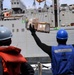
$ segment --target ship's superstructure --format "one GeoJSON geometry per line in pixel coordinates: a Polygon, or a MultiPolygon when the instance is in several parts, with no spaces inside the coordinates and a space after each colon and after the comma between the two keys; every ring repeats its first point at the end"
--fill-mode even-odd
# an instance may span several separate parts
{"type": "Polygon", "coordinates": [[[23,10],[27,8],[26,7],[21,1],[22,0],[11,0],[11,3],[12,13],[15,14],[25,13],[25,10],[23,10]]]}
{"type": "Polygon", "coordinates": [[[11,16],[23,16],[23,18],[26,18],[27,16],[27,19],[36,18],[38,18],[40,22],[45,22],[50,23],[51,28],[52,27],[55,27],[55,24],[54,24],[58,19],[58,24],[57,22],[58,26],[65,26],[63,25],[68,26],[72,24],[70,23],[74,23],[74,16],[73,18],[74,14],[74,5],[72,4],[73,5],[62,4],[60,5],[58,0],[57,2],[58,7],[57,5],[57,7],[58,11],[56,12],[52,11],[56,8],[53,8],[53,4],[54,4],[53,2],[52,5],[49,6],[45,4],[43,8],[40,7],[36,9],[37,8],[31,9],[27,9],[25,5],[22,5],[24,4],[20,1],[22,0],[11,0],[11,9],[9,10],[11,14],[11,16]],[[57,12],[57,16],[54,17],[54,16],[57,12]],[[55,17],[57,20],[54,20],[55,17]]]}
{"type": "MultiPolygon", "coordinates": [[[[22,5],[24,4],[20,1],[22,0],[11,0],[11,9],[8,10],[6,9],[0,11],[1,12],[4,14],[2,20],[0,20],[0,26],[5,26],[7,27],[12,31],[13,35],[12,41],[12,45],[16,46],[22,49],[22,52],[21,53],[26,57],[28,58],[31,63],[37,63],[39,61],[43,62],[47,63],[45,62],[50,62],[49,57],[49,56],[40,49],[36,44],[29,30],[27,30],[26,25],[26,23],[30,20],[28,19],[37,18],[39,22],[42,22],[49,23],[51,28],[50,29],[50,33],[43,33],[37,32],[38,37],[40,38],[42,42],[46,43],[48,45],[57,45],[56,38],[55,39],[57,30],[55,30],[55,23],[54,14],[57,14],[52,10],[54,10],[53,5],[55,3],[51,3],[53,4],[49,6],[45,4],[43,8],[40,7],[36,9],[37,8],[31,9],[27,9],[25,5],[22,5]]],[[[61,4],[60,6],[59,1],[60,0],[56,0],[58,1],[57,4],[58,5],[57,9],[58,9],[57,13],[58,21],[57,19],[58,23],[58,27],[61,28],[63,28],[67,30],[69,34],[69,38],[67,43],[69,44],[73,44],[74,42],[74,40],[73,42],[74,38],[71,37],[74,37],[74,25],[73,27],[74,23],[74,5],[61,4]]],[[[1,4],[2,2],[4,0],[1,0],[1,4]]]]}

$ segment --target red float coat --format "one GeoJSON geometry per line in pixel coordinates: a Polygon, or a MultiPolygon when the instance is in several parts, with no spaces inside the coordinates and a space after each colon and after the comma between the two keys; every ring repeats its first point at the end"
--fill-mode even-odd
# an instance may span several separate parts
{"type": "Polygon", "coordinates": [[[21,64],[19,63],[27,62],[27,60],[20,54],[21,50],[21,49],[18,48],[13,46],[9,46],[7,47],[1,46],[0,49],[0,57],[2,57],[3,70],[4,74],[2,75],[19,75],[20,73],[20,68],[21,64]],[[13,65],[14,62],[15,65],[13,65]],[[17,65],[17,66],[16,67],[16,65],[17,65]]]}

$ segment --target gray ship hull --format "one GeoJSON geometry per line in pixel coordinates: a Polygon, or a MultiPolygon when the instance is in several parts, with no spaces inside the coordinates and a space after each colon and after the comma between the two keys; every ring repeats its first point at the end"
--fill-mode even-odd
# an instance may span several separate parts
{"type": "MultiPolygon", "coordinates": [[[[4,21],[0,21],[0,26],[6,26],[7,27],[11,30],[13,34],[13,39],[12,37],[13,42],[12,40],[12,45],[16,46],[20,48],[21,48],[22,51],[20,52],[26,57],[48,57],[48,55],[41,50],[37,45],[34,40],[30,32],[30,31],[25,28],[25,24],[24,22],[23,24],[21,19],[19,20],[12,20],[8,21],[10,20],[4,21]]],[[[36,33],[43,43],[44,43],[51,46],[53,45],[57,45],[56,38],[56,32],[58,31],[53,28],[50,28],[50,33],[48,33],[36,32],[36,33]]],[[[69,27],[71,26],[67,27],[61,27],[67,30],[69,35],[69,38],[67,44],[74,44],[74,40],[73,42],[74,38],[73,39],[74,35],[74,27],[73,26],[69,27]]]]}

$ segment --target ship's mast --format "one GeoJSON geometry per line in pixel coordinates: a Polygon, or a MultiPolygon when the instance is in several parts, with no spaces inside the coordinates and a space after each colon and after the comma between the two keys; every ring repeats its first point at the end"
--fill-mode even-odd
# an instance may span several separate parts
{"type": "Polygon", "coordinates": [[[3,9],[3,0],[0,0],[0,21],[3,17],[2,13],[3,9]]]}
{"type": "MultiPolygon", "coordinates": [[[[52,0],[53,11],[54,17],[54,26],[57,27],[59,26],[59,0],[52,0]]],[[[46,3],[46,0],[35,0],[40,3],[41,2],[45,1],[46,3]]]]}
{"type": "Polygon", "coordinates": [[[54,15],[54,20],[55,24],[54,22],[56,28],[57,27],[58,27],[59,22],[58,11],[58,7],[59,9],[58,5],[58,1],[60,0],[56,1],[58,0],[51,0],[53,1],[53,5],[54,15]]]}

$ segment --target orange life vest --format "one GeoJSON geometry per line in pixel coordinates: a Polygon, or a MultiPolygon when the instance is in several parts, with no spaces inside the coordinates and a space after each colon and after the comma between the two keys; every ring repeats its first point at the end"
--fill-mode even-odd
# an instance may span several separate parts
{"type": "Polygon", "coordinates": [[[0,57],[2,57],[2,60],[4,73],[3,75],[19,75],[20,73],[20,69],[21,63],[27,62],[27,60],[20,54],[21,50],[18,48],[11,46],[7,46],[9,47],[0,47],[0,57]]]}

